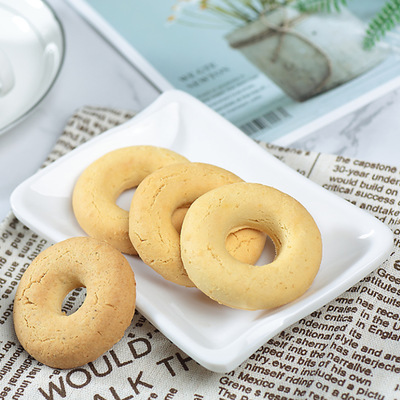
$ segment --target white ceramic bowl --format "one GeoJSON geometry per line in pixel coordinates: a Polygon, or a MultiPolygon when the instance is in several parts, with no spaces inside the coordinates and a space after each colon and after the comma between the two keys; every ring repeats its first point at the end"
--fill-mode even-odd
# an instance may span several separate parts
{"type": "Polygon", "coordinates": [[[0,79],[3,83],[0,89],[0,133],[9,129],[30,113],[41,101],[53,86],[62,66],[65,52],[65,38],[61,23],[49,5],[42,0],[0,0],[0,79]]]}

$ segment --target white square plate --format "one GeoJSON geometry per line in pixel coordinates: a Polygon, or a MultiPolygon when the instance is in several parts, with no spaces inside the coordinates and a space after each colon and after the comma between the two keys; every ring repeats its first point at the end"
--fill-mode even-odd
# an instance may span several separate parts
{"type": "Polygon", "coordinates": [[[85,167],[102,155],[116,148],[139,144],[154,145],[171,149],[185,156],[190,160],[214,164],[234,172],[246,181],[257,182],[273,186],[291,195],[301,202],[313,216],[321,231],[323,243],[323,258],[320,270],[310,289],[298,300],[278,309],[261,311],[246,311],[231,309],[213,302],[195,288],[185,288],[166,281],[137,258],[128,256],[137,280],[137,309],[174,343],[204,367],[217,372],[226,372],[236,367],[273,336],[301,318],[322,306],[352,286],[383,262],[392,248],[393,239],[392,232],[377,219],[317,185],[286,166],[223,118],[192,97],[182,92],[173,90],[163,94],[148,108],[131,120],[97,137],[69,153],[31,177],[16,188],[11,197],[12,208],[16,216],[29,227],[54,243],[75,236],[85,235],[75,220],[71,205],[71,194],[76,180],[85,167]]]}

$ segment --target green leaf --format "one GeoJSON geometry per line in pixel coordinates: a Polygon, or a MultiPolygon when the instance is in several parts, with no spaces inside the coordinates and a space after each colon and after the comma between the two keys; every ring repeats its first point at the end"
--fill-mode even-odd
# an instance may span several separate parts
{"type": "Polygon", "coordinates": [[[342,6],[347,6],[347,0],[297,0],[297,8],[302,12],[330,12],[335,11],[339,12],[342,6]]]}
{"type": "Polygon", "coordinates": [[[379,41],[390,31],[394,29],[400,22],[400,0],[388,0],[384,5],[380,11],[375,16],[370,22],[366,31],[366,36],[365,36],[363,45],[365,49],[371,49],[379,41]]]}

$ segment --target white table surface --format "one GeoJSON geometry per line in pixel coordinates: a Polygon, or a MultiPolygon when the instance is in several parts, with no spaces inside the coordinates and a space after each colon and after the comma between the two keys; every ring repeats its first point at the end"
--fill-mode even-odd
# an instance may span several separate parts
{"type": "MultiPolygon", "coordinates": [[[[112,107],[139,111],[155,100],[160,93],[114,50],[66,4],[59,0],[49,0],[62,23],[66,34],[67,51],[65,61],[60,75],[55,85],[39,107],[18,125],[0,136],[0,221],[10,212],[9,197],[14,188],[25,179],[37,171],[51,150],[63,129],[67,120],[75,110],[85,105],[112,107]]],[[[394,165],[400,165],[400,89],[397,89],[372,102],[359,110],[344,117],[293,144],[294,147],[349,156],[394,165]]]]}

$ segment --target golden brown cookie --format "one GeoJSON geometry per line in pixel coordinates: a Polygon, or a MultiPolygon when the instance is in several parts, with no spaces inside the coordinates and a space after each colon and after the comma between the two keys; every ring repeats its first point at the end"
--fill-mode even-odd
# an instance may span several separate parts
{"type": "MultiPolygon", "coordinates": [[[[200,163],[181,163],[167,166],[156,171],[144,179],[137,188],[132,200],[129,215],[129,234],[132,242],[142,260],[166,279],[183,286],[193,286],[183,267],[180,255],[179,225],[189,205],[201,195],[216,187],[242,181],[238,176],[224,169],[210,164],[200,163]]],[[[237,227],[236,232],[227,242],[228,247],[235,257],[254,263],[259,257],[264,247],[265,241],[265,235],[252,229],[246,229],[239,231],[241,227],[237,227]]]]}
{"type": "Polygon", "coordinates": [[[73,191],[72,203],[75,216],[82,229],[90,236],[108,242],[120,251],[129,254],[137,254],[129,238],[128,229],[128,211],[118,206],[116,202],[121,193],[128,189],[134,188],[148,175],[158,169],[169,164],[187,161],[186,158],[168,149],[145,145],[141,146],[132,146],[118,149],[110,152],[101,157],[87,167],[77,181],[73,191]]]}
{"type": "Polygon", "coordinates": [[[320,232],[313,218],[303,206],[292,197],[276,189],[264,185],[252,183],[235,183],[212,190],[200,197],[191,205],[184,219],[181,234],[181,254],[184,266],[190,278],[196,286],[208,296],[222,304],[235,308],[252,310],[273,308],[289,303],[305,293],[312,283],[319,269],[322,255],[322,245],[320,232]],[[264,231],[272,240],[275,246],[276,257],[270,264],[258,266],[242,263],[230,255],[225,248],[225,236],[237,226],[246,226],[264,231]]]}
{"type": "Polygon", "coordinates": [[[73,368],[95,360],[122,338],[134,315],[136,296],[136,287],[134,273],[124,256],[110,245],[88,237],[78,237],[69,239],[49,247],[37,256],[25,272],[18,286],[14,303],[14,325],[18,339],[27,352],[40,362],[54,368],[73,368]],[[61,310],[63,301],[69,292],[79,287],[85,287],[87,291],[86,297],[80,308],[70,315],[65,315],[61,310]]]}

